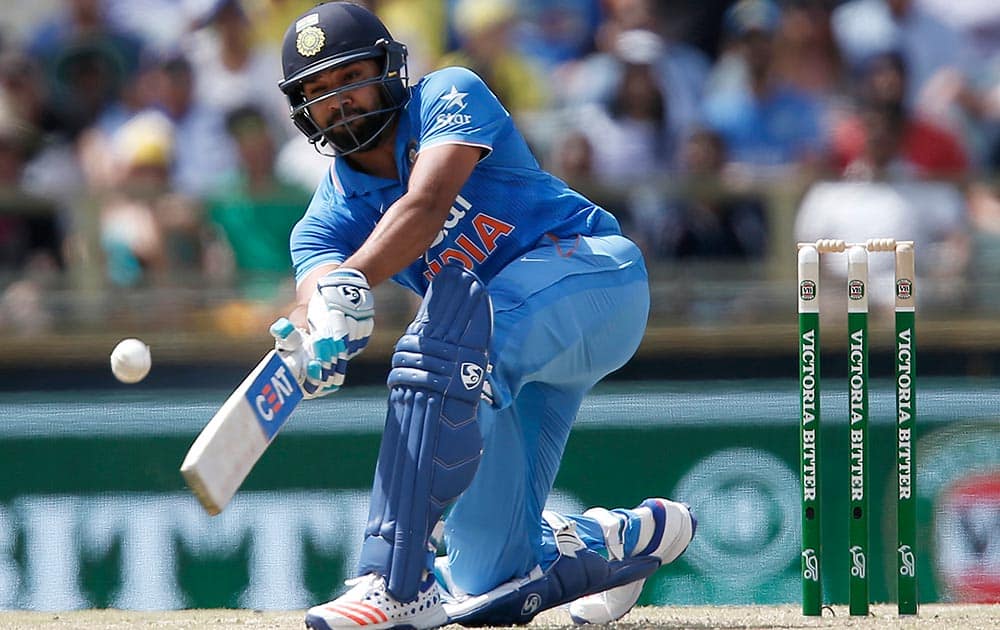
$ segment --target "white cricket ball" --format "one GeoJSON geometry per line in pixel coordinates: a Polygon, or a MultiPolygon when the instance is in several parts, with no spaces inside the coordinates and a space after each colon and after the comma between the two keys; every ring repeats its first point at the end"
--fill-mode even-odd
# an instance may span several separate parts
{"type": "Polygon", "coordinates": [[[149,347],[139,339],[128,338],[119,342],[111,353],[110,359],[112,372],[119,381],[130,384],[139,382],[147,375],[151,367],[151,356],[149,347]]]}

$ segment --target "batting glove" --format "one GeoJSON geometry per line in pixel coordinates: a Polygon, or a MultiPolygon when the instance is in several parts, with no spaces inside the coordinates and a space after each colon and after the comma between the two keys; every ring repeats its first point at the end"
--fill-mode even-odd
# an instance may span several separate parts
{"type": "MultiPolygon", "coordinates": [[[[305,330],[297,329],[288,318],[281,317],[271,325],[270,331],[275,340],[275,349],[303,389],[303,397],[308,399],[317,398],[337,391],[343,383],[346,370],[347,358],[338,359],[326,366],[313,355],[314,344],[305,330]]],[[[344,354],[345,345],[342,341],[334,345],[335,354],[339,356],[344,354]]]]}
{"type": "Polygon", "coordinates": [[[363,273],[352,268],[339,268],[322,277],[317,284],[317,289],[307,306],[307,318],[316,358],[325,364],[335,362],[337,353],[336,342],[341,339],[346,346],[344,358],[351,359],[366,347],[374,326],[374,296],[363,273]]]}

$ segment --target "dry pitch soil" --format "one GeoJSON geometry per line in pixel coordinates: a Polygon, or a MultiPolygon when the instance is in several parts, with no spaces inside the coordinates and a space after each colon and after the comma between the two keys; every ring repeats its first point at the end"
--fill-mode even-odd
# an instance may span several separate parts
{"type": "MultiPolygon", "coordinates": [[[[894,605],[874,605],[868,618],[851,618],[844,607],[836,606],[826,610],[821,618],[805,618],[797,606],[681,607],[639,607],[609,628],[624,630],[651,628],[690,630],[722,629],[726,630],[831,628],[941,630],[977,630],[1000,629],[1000,605],[929,604],[922,606],[918,617],[897,617],[894,605]]],[[[137,628],[153,628],[185,630],[216,630],[223,628],[269,629],[274,628],[303,629],[303,612],[265,612],[241,610],[201,610],[154,612],[106,610],[55,612],[0,612],[0,629],[38,629],[121,630],[137,628]]],[[[526,628],[573,629],[565,612],[557,609],[542,614],[526,628]]],[[[450,626],[448,630],[458,630],[461,626],[450,626]]]]}

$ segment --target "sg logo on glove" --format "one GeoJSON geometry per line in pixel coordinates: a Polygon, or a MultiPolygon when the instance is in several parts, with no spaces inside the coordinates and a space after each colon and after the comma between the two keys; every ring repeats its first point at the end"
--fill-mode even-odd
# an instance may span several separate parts
{"type": "Polygon", "coordinates": [[[468,362],[462,364],[460,369],[462,382],[467,390],[472,390],[476,388],[482,380],[483,372],[482,367],[474,363],[468,362]]]}
{"type": "Polygon", "coordinates": [[[363,300],[363,297],[360,290],[354,286],[341,286],[339,289],[344,297],[355,307],[360,306],[363,300]]]}

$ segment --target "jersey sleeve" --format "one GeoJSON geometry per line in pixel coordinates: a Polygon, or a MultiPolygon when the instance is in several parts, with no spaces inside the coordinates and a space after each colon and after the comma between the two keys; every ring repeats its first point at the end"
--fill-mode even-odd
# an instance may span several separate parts
{"type": "Polygon", "coordinates": [[[423,150],[439,144],[463,144],[482,148],[491,152],[497,139],[511,127],[510,115],[478,75],[465,68],[453,67],[432,73],[425,78],[421,92],[419,149],[423,150]]]}
{"type": "Polygon", "coordinates": [[[339,206],[329,173],[317,190],[306,212],[293,229],[290,238],[290,250],[297,285],[312,270],[322,264],[344,262],[360,245],[351,241],[350,235],[357,231],[349,214],[339,206]]]}

